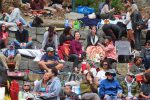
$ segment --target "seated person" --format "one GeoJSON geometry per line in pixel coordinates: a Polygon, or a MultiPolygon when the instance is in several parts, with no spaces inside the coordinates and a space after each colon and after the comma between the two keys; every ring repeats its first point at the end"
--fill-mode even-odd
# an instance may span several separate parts
{"type": "Polygon", "coordinates": [[[21,99],[22,100],[22,99],[25,100],[34,98],[34,97],[31,92],[31,84],[29,82],[25,82],[23,85],[23,90],[21,92],[20,90],[18,96],[19,100],[21,99]]]}
{"type": "Polygon", "coordinates": [[[44,4],[43,0],[32,0],[30,4],[32,12],[32,13],[36,15],[37,14],[43,14],[47,12],[43,10],[44,8],[44,4]]]}
{"type": "Polygon", "coordinates": [[[114,69],[109,69],[105,74],[107,78],[102,81],[101,80],[99,91],[99,95],[101,99],[110,100],[120,100],[120,99],[122,96],[122,89],[119,83],[115,78],[114,80],[114,75],[115,77],[116,73],[114,69]]]}
{"type": "Polygon", "coordinates": [[[58,57],[54,55],[54,49],[52,47],[48,47],[46,51],[46,54],[43,55],[41,59],[38,63],[40,68],[43,70],[49,71],[50,68],[54,68],[54,67],[58,70],[64,69],[63,68],[63,64],[59,63],[58,61],[58,57]]]}
{"type": "Polygon", "coordinates": [[[9,10],[11,14],[10,13],[8,22],[12,22],[15,23],[19,21],[24,25],[26,26],[27,25],[27,21],[26,23],[25,19],[23,19],[22,15],[21,17],[21,12],[19,8],[15,8],[14,6],[10,6],[9,9],[9,10]]]}
{"type": "Polygon", "coordinates": [[[98,91],[96,90],[98,90],[98,86],[95,82],[93,74],[91,72],[87,72],[85,76],[85,80],[80,83],[80,87],[81,93],[82,94],[81,97],[83,100],[100,100],[99,96],[97,95],[98,91]]]}
{"type": "Polygon", "coordinates": [[[73,60],[74,62],[74,63],[73,67],[76,68],[74,67],[78,68],[79,60],[80,59],[82,59],[81,54],[82,56],[83,51],[82,50],[82,46],[79,40],[80,40],[80,33],[77,31],[75,31],[74,34],[74,40],[71,41],[70,46],[70,51],[69,60],[73,60]]]}
{"type": "Polygon", "coordinates": [[[2,18],[1,16],[0,21],[8,22],[9,18],[9,14],[7,12],[3,11],[2,12],[2,18]]]}
{"type": "Polygon", "coordinates": [[[137,100],[139,96],[139,86],[137,82],[135,81],[135,77],[133,73],[129,72],[128,72],[126,76],[124,81],[121,82],[121,86],[123,90],[123,97],[127,98],[125,99],[128,100],[137,100]]]}
{"type": "Polygon", "coordinates": [[[145,43],[145,47],[142,49],[141,54],[140,56],[144,59],[143,60],[144,66],[146,70],[150,69],[150,40],[149,40],[145,43]]]}
{"type": "Polygon", "coordinates": [[[0,49],[7,47],[8,41],[8,32],[6,30],[6,25],[4,24],[3,23],[0,27],[0,49]]]}
{"type": "Polygon", "coordinates": [[[17,49],[16,51],[13,44],[11,44],[7,50],[2,53],[4,54],[0,54],[0,59],[2,63],[6,68],[7,70],[8,68],[7,62],[8,63],[13,63],[11,62],[15,63],[15,70],[18,70],[19,68],[20,63],[21,59],[21,55],[17,52],[17,49]]]}
{"type": "Polygon", "coordinates": [[[17,22],[18,29],[15,33],[16,40],[14,40],[14,46],[15,44],[16,48],[23,49],[31,48],[32,44],[32,43],[31,39],[29,42],[29,35],[28,30],[24,29],[21,22],[17,22]]]}
{"type": "Polygon", "coordinates": [[[105,53],[102,49],[98,44],[99,42],[99,38],[97,34],[97,30],[96,26],[91,26],[90,29],[90,33],[87,37],[87,47],[86,52],[89,59],[93,61],[95,60],[96,62],[96,60],[99,61],[98,59],[100,58],[101,55],[101,57],[106,55],[105,54],[105,53]],[[97,56],[98,54],[98,57],[97,56]]]}
{"type": "Polygon", "coordinates": [[[142,58],[137,56],[137,57],[134,58],[134,61],[131,67],[130,69],[129,67],[129,71],[133,73],[134,75],[142,73],[144,70],[145,72],[145,69],[143,65],[142,64],[142,58]]]}
{"type": "Polygon", "coordinates": [[[149,100],[150,98],[150,73],[144,73],[144,83],[142,83],[140,91],[140,96],[141,94],[142,99],[147,100],[149,100]]]}
{"type": "Polygon", "coordinates": [[[71,100],[69,99],[74,100],[80,100],[77,94],[73,92],[72,91],[72,86],[70,85],[66,85],[65,88],[64,92],[66,93],[61,97],[61,100],[66,100],[68,99],[71,100]]]}
{"type": "Polygon", "coordinates": [[[63,32],[64,33],[60,35],[59,40],[60,45],[58,53],[60,59],[68,60],[68,58],[70,51],[70,43],[74,38],[71,33],[71,27],[66,27],[63,32]]]}
{"type": "Polygon", "coordinates": [[[107,57],[107,62],[108,62],[111,68],[112,68],[112,64],[116,62],[117,62],[117,55],[116,50],[111,37],[107,36],[106,35],[104,42],[105,46],[101,44],[98,44],[101,46],[105,53],[106,59],[107,57]]]}
{"type": "Polygon", "coordinates": [[[60,98],[59,94],[61,90],[61,83],[59,78],[57,77],[58,73],[57,69],[55,68],[53,68],[48,71],[50,72],[46,72],[41,80],[36,83],[36,84],[33,91],[37,96],[37,98],[34,100],[38,100],[40,99],[36,99],[39,98],[43,100],[60,100],[60,98]]]}
{"type": "Polygon", "coordinates": [[[57,42],[58,38],[57,33],[56,34],[55,27],[49,26],[48,32],[47,30],[44,34],[44,36],[42,44],[42,48],[40,49],[45,50],[48,48],[46,47],[53,47],[56,51],[57,53],[58,51],[58,40],[57,42]]]}
{"type": "Polygon", "coordinates": [[[108,60],[104,60],[101,62],[101,66],[102,68],[100,70],[100,72],[99,70],[96,76],[99,82],[100,82],[105,79],[106,79],[106,78],[105,74],[107,70],[109,70],[110,67],[107,61],[108,60]]]}

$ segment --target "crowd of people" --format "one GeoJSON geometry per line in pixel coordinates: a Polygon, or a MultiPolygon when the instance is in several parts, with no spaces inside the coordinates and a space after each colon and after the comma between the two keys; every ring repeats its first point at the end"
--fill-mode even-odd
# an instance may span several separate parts
{"type": "MultiPolygon", "coordinates": [[[[145,23],[136,4],[136,3],[131,0],[124,0],[124,5],[127,9],[125,17],[124,22],[118,22],[117,24],[113,24],[109,23],[102,26],[102,29],[105,34],[103,42],[100,40],[98,31],[97,26],[89,26],[89,32],[86,37],[87,45],[84,47],[80,40],[82,33],[79,31],[75,31],[73,32],[71,26],[66,26],[63,31],[63,33],[59,36],[56,31],[54,26],[49,26],[48,30],[44,33],[40,51],[44,52],[44,54],[38,62],[38,67],[44,74],[41,80],[35,83],[34,87],[31,87],[31,82],[24,82],[23,87],[19,92],[18,95],[19,100],[25,99],[44,100],[124,100],[150,100],[150,17],[145,23]],[[118,80],[118,75],[123,73],[118,72],[116,64],[118,61],[118,55],[116,49],[115,41],[121,41],[123,37],[127,38],[131,45],[132,51],[135,50],[140,53],[134,57],[133,55],[128,71],[125,76],[123,81],[118,80]],[[79,81],[80,93],[74,93],[72,84],[68,84],[63,86],[58,74],[60,74],[64,67],[64,62],[73,62],[72,68],[72,72],[85,77],[79,81]],[[145,45],[144,48],[141,48],[141,31],[146,23],[148,26],[148,31],[146,35],[145,45]],[[138,76],[143,76],[139,81],[138,76]],[[99,63],[99,65],[95,64],[99,63]]],[[[33,49],[32,37],[29,36],[29,31],[25,28],[29,28],[28,24],[22,16],[21,16],[19,8],[15,8],[14,6],[9,7],[10,14],[4,11],[2,13],[2,17],[0,23],[0,49],[7,49],[0,53],[0,60],[5,69],[9,72],[9,64],[13,63],[15,67],[14,71],[18,72],[21,60],[21,55],[18,51],[18,49],[33,49]],[[9,33],[8,28],[13,27],[11,26],[16,26],[15,35],[15,39],[9,42],[9,33]]],[[[47,4],[48,0],[32,0],[31,2],[27,0],[22,0],[27,9],[32,9],[31,12],[36,15],[45,13],[46,12],[42,9],[46,6],[51,6],[57,9],[63,9],[62,5],[63,1],[59,0],[52,0],[52,3],[48,3],[47,4]]],[[[106,0],[102,7],[100,12],[100,17],[102,17],[101,15],[106,15],[105,17],[109,18],[113,17],[111,12],[115,11],[115,8],[111,8],[111,0],[106,0]]],[[[71,5],[67,4],[67,8],[71,5]]]]}

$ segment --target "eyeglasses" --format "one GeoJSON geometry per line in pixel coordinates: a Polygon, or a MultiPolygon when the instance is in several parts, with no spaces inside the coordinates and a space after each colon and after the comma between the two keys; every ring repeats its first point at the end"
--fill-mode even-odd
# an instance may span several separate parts
{"type": "Polygon", "coordinates": [[[109,73],[108,72],[107,76],[113,76],[113,74],[109,73]]]}

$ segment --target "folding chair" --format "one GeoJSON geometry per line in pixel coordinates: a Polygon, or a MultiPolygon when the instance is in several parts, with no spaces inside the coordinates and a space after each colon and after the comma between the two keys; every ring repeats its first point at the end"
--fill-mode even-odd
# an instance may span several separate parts
{"type": "Polygon", "coordinates": [[[123,62],[121,63],[125,62],[123,63],[128,62],[130,61],[130,57],[132,57],[131,51],[131,47],[130,42],[126,41],[125,41],[119,40],[121,41],[116,41],[115,44],[116,51],[118,56],[118,62],[123,62]]]}

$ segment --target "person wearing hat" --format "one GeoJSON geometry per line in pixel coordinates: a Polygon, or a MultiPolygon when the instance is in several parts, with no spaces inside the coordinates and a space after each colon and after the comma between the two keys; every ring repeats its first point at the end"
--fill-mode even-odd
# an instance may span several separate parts
{"type": "Polygon", "coordinates": [[[100,82],[99,95],[101,99],[110,100],[120,100],[120,99],[122,96],[122,89],[118,81],[115,79],[114,78],[116,75],[116,71],[114,69],[110,69],[108,70],[107,70],[105,74],[107,78],[103,80],[100,82]]]}
{"type": "Polygon", "coordinates": [[[129,72],[128,72],[126,76],[124,81],[121,82],[121,86],[123,90],[123,97],[127,98],[125,99],[128,100],[137,100],[137,99],[139,95],[139,86],[137,82],[135,80],[135,75],[133,73],[129,72]]]}
{"type": "Polygon", "coordinates": [[[0,61],[2,62],[3,66],[7,67],[5,68],[8,69],[8,67],[7,63],[13,63],[11,62],[15,63],[15,70],[18,70],[20,64],[21,58],[21,56],[16,49],[15,49],[13,44],[10,44],[8,49],[6,50],[1,54],[0,55],[0,61]]]}
{"type": "Polygon", "coordinates": [[[54,67],[58,70],[64,69],[63,68],[63,64],[59,63],[58,61],[58,57],[54,55],[54,51],[55,52],[53,48],[52,47],[48,47],[46,51],[46,54],[43,55],[41,59],[38,63],[38,64],[40,68],[40,69],[50,71],[48,70],[54,67]]]}
{"type": "Polygon", "coordinates": [[[24,82],[23,88],[22,91],[19,91],[19,95],[18,96],[19,100],[26,100],[34,98],[34,97],[31,92],[31,86],[30,82],[24,82]]]}
{"type": "Polygon", "coordinates": [[[115,62],[117,62],[117,55],[116,50],[111,37],[110,36],[106,36],[104,41],[105,45],[105,46],[99,43],[99,44],[105,52],[105,53],[107,60],[108,64],[109,62],[110,67],[112,67],[112,64],[115,62]]]}
{"type": "Polygon", "coordinates": [[[19,20],[19,22],[17,22],[18,29],[15,33],[15,36],[16,40],[14,40],[14,44],[17,49],[22,49],[31,48],[32,44],[33,44],[31,40],[29,40],[29,35],[28,30],[24,29],[22,24],[19,20]]]}
{"type": "Polygon", "coordinates": [[[146,70],[150,69],[150,40],[148,40],[147,42],[146,40],[145,46],[142,50],[140,55],[143,59],[144,66],[146,70]]]}

